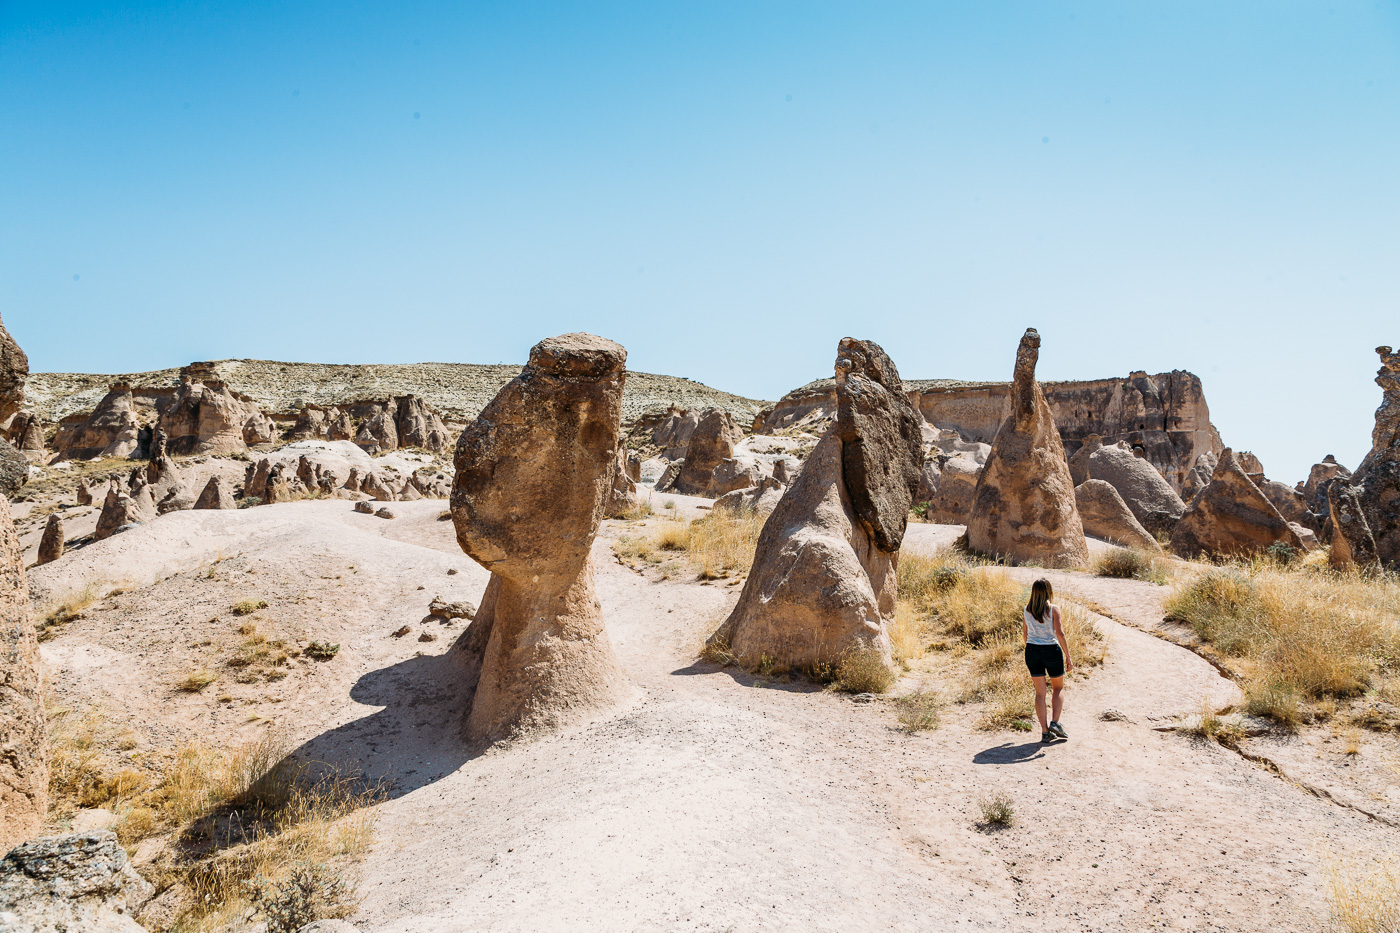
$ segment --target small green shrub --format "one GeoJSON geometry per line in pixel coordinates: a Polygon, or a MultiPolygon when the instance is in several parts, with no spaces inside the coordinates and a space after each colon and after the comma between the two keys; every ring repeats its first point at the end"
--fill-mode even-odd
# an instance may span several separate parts
{"type": "Polygon", "coordinates": [[[248,615],[263,609],[269,608],[266,600],[249,598],[240,601],[232,605],[232,611],[237,615],[248,615]]]}
{"type": "Polygon", "coordinates": [[[340,648],[340,644],[331,644],[324,641],[312,641],[304,651],[307,656],[315,660],[323,661],[327,661],[335,657],[340,648]]]}
{"type": "Polygon", "coordinates": [[[318,920],[345,917],[353,906],[353,890],[340,876],[324,864],[302,862],[294,866],[286,879],[280,882],[269,882],[264,879],[255,879],[249,883],[249,898],[257,912],[267,919],[266,933],[295,933],[303,927],[318,920]]]}

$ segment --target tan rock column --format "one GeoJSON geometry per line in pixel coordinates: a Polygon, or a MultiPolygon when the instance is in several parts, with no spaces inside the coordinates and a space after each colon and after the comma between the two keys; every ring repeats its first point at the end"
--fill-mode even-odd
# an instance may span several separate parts
{"type": "Polygon", "coordinates": [[[14,530],[9,500],[0,496],[0,852],[37,835],[44,819],[48,800],[48,760],[37,641],[30,614],[29,593],[20,545],[14,530]]]}

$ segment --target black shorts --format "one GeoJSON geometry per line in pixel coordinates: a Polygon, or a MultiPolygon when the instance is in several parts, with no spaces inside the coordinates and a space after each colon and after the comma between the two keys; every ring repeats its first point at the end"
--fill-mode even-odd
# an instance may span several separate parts
{"type": "Polygon", "coordinates": [[[1025,661],[1032,677],[1041,677],[1048,676],[1054,678],[1064,676],[1064,662],[1062,650],[1059,645],[1040,645],[1027,643],[1025,650],[1025,661]]]}

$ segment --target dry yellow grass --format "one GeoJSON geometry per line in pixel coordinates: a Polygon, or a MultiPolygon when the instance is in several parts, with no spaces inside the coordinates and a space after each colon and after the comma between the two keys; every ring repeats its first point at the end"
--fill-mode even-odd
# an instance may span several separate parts
{"type": "Polygon", "coordinates": [[[1400,667],[1400,583],[1393,577],[1333,573],[1304,562],[1288,566],[1263,560],[1213,568],[1180,585],[1164,604],[1169,616],[1191,625],[1195,632],[1217,649],[1243,686],[1249,711],[1291,726],[1311,718],[1331,700],[1391,691],[1400,667]]]}
{"type": "Polygon", "coordinates": [[[1332,929],[1349,933],[1394,933],[1400,929],[1400,858],[1393,852],[1368,857],[1350,854],[1324,853],[1323,864],[1332,929]]]}
{"type": "Polygon", "coordinates": [[[1127,579],[1134,579],[1160,584],[1164,584],[1170,581],[1171,575],[1168,562],[1159,555],[1141,550],[1115,547],[1102,552],[1092,559],[1091,572],[1098,576],[1127,579]]]}
{"type": "MultiPolygon", "coordinates": [[[[899,566],[899,600],[891,637],[897,659],[908,666],[918,662],[933,664],[939,674],[955,683],[958,702],[983,702],[977,723],[984,728],[1027,728],[1034,717],[1034,689],[1023,663],[1022,613],[1030,590],[997,568],[973,564],[957,552],[946,550],[933,555],[902,553],[899,566]]],[[[1103,641],[1088,612],[1061,597],[1063,628],[1078,672],[1103,662],[1103,641]]]]}
{"type": "Polygon", "coordinates": [[[745,576],[749,571],[765,517],[745,509],[737,515],[711,514],[688,522],[681,520],[665,520],[636,534],[623,536],[613,548],[621,561],[635,569],[647,564],[664,565],[674,559],[681,559],[702,581],[745,576]]]}
{"type": "MultiPolygon", "coordinates": [[[[96,707],[79,716],[63,709],[50,711],[51,777],[51,819],[62,820],[79,807],[106,806],[120,817],[114,830],[130,851],[144,839],[157,836],[178,842],[144,870],[157,881],[182,885],[187,895],[176,928],[188,931],[220,931],[250,910],[279,911],[269,891],[299,892],[285,882],[298,870],[318,878],[340,878],[345,866],[365,852],[373,839],[373,812],[367,807],[379,798],[378,788],[366,785],[355,776],[313,775],[305,765],[287,759],[288,746],[273,735],[228,749],[193,742],[165,756],[144,755],[131,759],[138,767],[114,764],[128,740],[96,707]]],[[[317,901],[314,909],[323,917],[341,916],[353,906],[353,885],[342,880],[326,887],[337,899],[317,901]]]]}

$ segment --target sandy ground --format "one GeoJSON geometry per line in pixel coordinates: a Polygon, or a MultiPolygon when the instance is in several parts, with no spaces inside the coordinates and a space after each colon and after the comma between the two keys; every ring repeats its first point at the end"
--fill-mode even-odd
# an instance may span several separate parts
{"type": "MultiPolygon", "coordinates": [[[[611,550],[622,525],[606,522],[594,549],[598,593],[620,662],[642,693],[637,704],[584,728],[472,757],[456,737],[462,710],[445,650],[461,628],[423,619],[432,596],[478,599],[487,575],[458,550],[440,500],[394,504],[395,521],[354,513],[349,503],[332,499],[225,512],[179,512],[79,551],[31,574],[43,602],[122,583],[130,591],[99,602],[42,648],[58,700],[74,707],[100,701],[154,746],[197,736],[231,742],[272,727],[291,738],[302,755],[384,777],[393,789],[378,810],[377,841],[362,866],[360,929],[369,933],[487,930],[969,930],[1263,930],[1315,930],[1325,915],[1319,859],[1325,848],[1398,848],[1398,829],[1217,745],[1153,728],[1198,710],[1204,697],[1224,706],[1239,694],[1207,661],[1160,636],[1162,587],[1058,572],[1056,588],[1101,606],[1108,645],[1105,665],[1071,687],[1064,721],[1072,739],[1046,748],[1024,733],[979,731],[973,708],[948,707],[939,730],[910,736],[898,730],[891,702],[862,702],[806,684],[769,681],[696,661],[696,650],[737,596],[736,587],[678,580],[653,581],[616,563],[611,550]],[[251,618],[294,643],[327,638],[343,646],[330,662],[295,660],[281,679],[239,683],[222,665],[238,642],[232,603],[254,596],[270,603],[251,618]],[[1014,798],[1017,822],[999,832],[979,826],[979,801],[998,791],[1014,798]],[[172,685],[194,665],[222,672],[202,694],[182,694],[172,685]],[[1129,722],[1099,721],[1110,706],[1127,714],[1129,722]]],[[[1321,732],[1294,740],[1255,739],[1261,748],[1306,747],[1312,782],[1367,801],[1367,782],[1347,779],[1321,732]]],[[[934,548],[959,533],[949,526],[911,525],[907,548],[934,548]]],[[[705,500],[665,495],[686,515],[702,514],[705,500]]],[[[1376,737],[1369,752],[1377,770],[1396,753],[1376,737]]]]}

